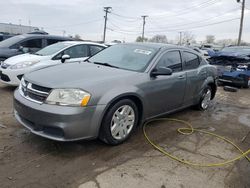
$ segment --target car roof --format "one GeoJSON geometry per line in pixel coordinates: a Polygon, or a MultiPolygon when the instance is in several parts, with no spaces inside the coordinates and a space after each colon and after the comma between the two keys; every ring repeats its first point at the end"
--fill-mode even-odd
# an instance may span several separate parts
{"type": "Polygon", "coordinates": [[[96,45],[106,47],[106,45],[98,43],[93,42],[79,41],[62,41],[61,43],[69,44],[74,45],[81,44],[85,44],[96,45]]]}
{"type": "MultiPolygon", "coordinates": [[[[40,34],[22,34],[22,36],[26,38],[33,37],[42,37],[47,38],[62,39],[73,40],[75,40],[69,37],[58,36],[54,35],[40,34]]],[[[18,36],[17,34],[16,36],[18,36]]]]}
{"type": "MultiPolygon", "coordinates": [[[[134,43],[124,43],[122,44],[129,45],[135,45],[139,46],[137,45],[144,47],[158,49],[160,50],[161,49],[165,50],[170,49],[174,49],[172,48],[176,49],[191,50],[193,49],[183,46],[182,46],[171,44],[159,43],[143,42],[144,43],[140,42],[136,42],[134,43]]],[[[116,44],[119,45],[123,45],[121,44],[116,44]]]]}

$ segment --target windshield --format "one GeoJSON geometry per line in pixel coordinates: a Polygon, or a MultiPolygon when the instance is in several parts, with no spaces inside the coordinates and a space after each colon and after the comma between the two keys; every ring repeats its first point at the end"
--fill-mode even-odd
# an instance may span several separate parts
{"type": "Polygon", "coordinates": [[[235,47],[236,48],[231,47],[229,48],[224,48],[223,47],[222,52],[235,52],[244,54],[249,53],[250,55],[250,48],[241,48],[237,47],[239,48],[235,47]]]}
{"type": "Polygon", "coordinates": [[[7,48],[8,48],[24,39],[25,39],[25,36],[21,35],[17,35],[19,36],[15,36],[7,39],[1,42],[0,43],[0,47],[7,48]]]}
{"type": "Polygon", "coordinates": [[[156,53],[157,49],[153,48],[151,48],[140,45],[117,44],[117,45],[112,46],[100,52],[94,56],[87,60],[94,63],[103,64],[108,64],[114,67],[129,70],[141,72],[145,70],[147,67],[150,61],[154,56],[156,53]]]}
{"type": "Polygon", "coordinates": [[[69,43],[65,43],[59,42],[54,44],[53,44],[44,48],[40,50],[35,53],[36,55],[47,56],[52,55],[67,47],[73,45],[69,43]]]}

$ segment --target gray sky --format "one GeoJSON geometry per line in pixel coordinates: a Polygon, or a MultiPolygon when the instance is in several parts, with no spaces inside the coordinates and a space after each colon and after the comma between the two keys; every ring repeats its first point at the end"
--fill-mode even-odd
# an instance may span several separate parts
{"type": "MultiPolygon", "coordinates": [[[[48,33],[62,35],[64,29],[67,35],[72,35],[79,34],[83,39],[102,40],[104,17],[103,6],[112,6],[112,13],[108,15],[108,19],[107,42],[116,39],[121,40],[134,41],[137,36],[141,35],[142,25],[141,15],[148,15],[145,32],[145,37],[151,37],[156,34],[162,34],[166,35],[168,39],[176,39],[179,31],[190,31],[195,35],[197,41],[205,40],[205,36],[209,34],[215,35],[217,39],[231,38],[235,40],[238,36],[240,11],[240,4],[233,0],[44,0],[40,1],[30,0],[0,0],[0,22],[18,24],[20,18],[22,25],[28,25],[30,20],[32,26],[43,27],[48,33]]],[[[243,35],[243,40],[250,42],[250,0],[246,0],[246,7],[243,35]]]]}

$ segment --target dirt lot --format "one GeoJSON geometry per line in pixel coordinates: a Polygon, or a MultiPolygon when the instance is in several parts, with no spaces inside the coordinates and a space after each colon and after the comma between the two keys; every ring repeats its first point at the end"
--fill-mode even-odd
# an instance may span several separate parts
{"type": "MultiPolygon", "coordinates": [[[[169,159],[153,149],[145,140],[140,129],[133,135],[129,141],[122,145],[114,147],[108,146],[98,141],[88,141],[69,143],[60,143],[41,138],[30,133],[15,121],[12,113],[13,109],[12,100],[13,88],[0,85],[0,187],[34,187],[38,188],[43,187],[78,187],[82,188],[95,187],[107,188],[114,187],[157,187],[161,188],[170,187],[178,187],[183,188],[190,187],[194,188],[207,187],[225,187],[250,188],[250,164],[245,158],[233,164],[221,167],[201,168],[196,168],[184,165],[169,159]]],[[[192,109],[188,109],[170,116],[191,122],[196,128],[200,128],[217,133],[230,139],[239,145],[245,150],[250,147],[250,136],[246,138],[244,142],[240,141],[250,130],[250,90],[241,90],[236,93],[229,93],[219,89],[218,93],[210,109],[206,112],[200,112],[192,109]]],[[[238,152],[231,146],[224,142],[203,134],[197,133],[188,137],[177,134],[176,129],[179,125],[172,123],[167,123],[159,122],[152,125],[148,130],[150,137],[155,140],[174,154],[183,158],[203,163],[212,162],[217,162],[237,156],[238,152]]]]}

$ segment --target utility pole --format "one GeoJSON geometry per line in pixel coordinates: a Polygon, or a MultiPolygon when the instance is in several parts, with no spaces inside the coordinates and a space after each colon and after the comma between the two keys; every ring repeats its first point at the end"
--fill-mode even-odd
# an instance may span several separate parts
{"type": "Polygon", "coordinates": [[[146,17],[149,17],[146,15],[144,15],[140,17],[144,18],[143,19],[143,24],[142,37],[142,42],[144,42],[144,35],[145,29],[146,19],[145,21],[146,17]]]}
{"type": "Polygon", "coordinates": [[[109,12],[110,14],[110,10],[113,8],[111,7],[104,7],[105,17],[104,15],[105,20],[104,25],[103,40],[103,43],[105,43],[106,36],[106,32],[107,20],[107,16],[109,12]]]}
{"type": "Polygon", "coordinates": [[[179,44],[181,47],[182,43],[182,32],[179,32],[180,35],[179,40],[179,44]]]}
{"type": "Polygon", "coordinates": [[[245,5],[245,0],[237,0],[237,2],[242,4],[241,16],[240,25],[239,33],[238,40],[238,47],[241,43],[242,34],[243,26],[244,17],[245,5]]]}

